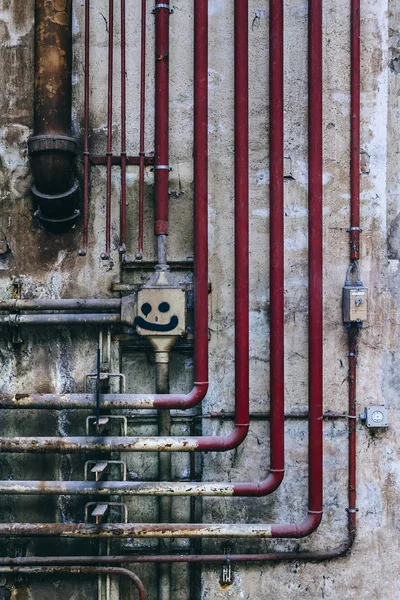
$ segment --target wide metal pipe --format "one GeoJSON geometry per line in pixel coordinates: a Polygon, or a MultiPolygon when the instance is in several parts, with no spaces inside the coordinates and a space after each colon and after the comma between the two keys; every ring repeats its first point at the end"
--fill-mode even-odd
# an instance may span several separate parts
{"type": "Polygon", "coordinates": [[[84,313],[80,314],[22,314],[0,315],[0,324],[21,325],[36,325],[51,324],[55,325],[78,324],[106,324],[121,323],[121,316],[118,314],[99,313],[95,314],[84,313]]]}
{"type": "Polygon", "coordinates": [[[154,231],[155,235],[168,235],[168,222],[169,148],[169,25],[170,13],[169,0],[161,3],[156,0],[154,12],[155,18],[155,162],[154,166],[155,202],[155,214],[154,231]]]}
{"type": "Polygon", "coordinates": [[[76,178],[74,165],[76,150],[76,141],[71,137],[72,57],[72,0],[67,0],[59,5],[48,0],[35,0],[35,65],[34,94],[34,134],[28,142],[34,181],[32,191],[35,202],[39,208],[36,214],[43,226],[51,231],[58,232],[65,231],[74,225],[79,214],[76,208],[79,192],[79,186],[76,178]]]}
{"type": "Polygon", "coordinates": [[[91,574],[96,575],[103,574],[125,576],[133,583],[137,590],[139,595],[139,600],[146,600],[146,592],[143,584],[137,575],[127,569],[117,567],[83,566],[78,564],[75,566],[51,566],[47,565],[26,567],[0,567],[0,573],[4,574],[21,575],[31,576],[36,575],[67,574],[75,575],[80,574],[86,575],[91,574]]]}
{"type": "Polygon", "coordinates": [[[227,436],[189,437],[131,437],[127,436],[109,437],[98,436],[97,437],[0,437],[0,451],[12,453],[25,452],[36,452],[43,453],[66,452],[76,453],[94,452],[103,453],[112,451],[117,452],[157,452],[161,451],[170,452],[209,451],[217,450],[226,451],[236,448],[246,437],[248,427],[241,425],[237,425],[231,434],[227,436]]]}
{"type": "Polygon", "coordinates": [[[82,523],[75,524],[71,523],[0,523],[0,536],[18,536],[25,535],[31,537],[55,536],[85,538],[106,538],[110,537],[127,538],[224,538],[300,538],[311,534],[319,525],[321,518],[320,514],[309,514],[301,524],[282,525],[260,524],[237,524],[233,523],[221,524],[195,524],[177,523],[165,524],[143,523],[106,523],[101,525],[82,523]]]}
{"type": "Polygon", "coordinates": [[[26,299],[20,300],[12,300],[0,301],[0,312],[43,311],[48,311],[52,310],[57,311],[73,310],[78,311],[99,311],[118,312],[121,308],[122,299],[38,299],[34,300],[26,299]]]}

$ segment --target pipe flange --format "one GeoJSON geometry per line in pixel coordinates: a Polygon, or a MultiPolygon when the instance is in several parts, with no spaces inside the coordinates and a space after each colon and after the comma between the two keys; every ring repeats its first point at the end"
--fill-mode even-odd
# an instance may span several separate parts
{"type": "Polygon", "coordinates": [[[77,153],[77,141],[72,137],[54,134],[50,134],[48,135],[39,135],[31,137],[28,141],[29,154],[40,153],[38,152],[54,151],[67,152],[73,154],[77,153]]]}
{"type": "Polygon", "coordinates": [[[39,207],[39,209],[35,211],[34,215],[45,229],[53,233],[61,233],[70,230],[76,223],[80,215],[80,211],[77,209],[74,210],[73,214],[67,217],[60,219],[53,219],[43,215],[39,207]]]}
{"type": "Polygon", "coordinates": [[[34,197],[36,201],[40,204],[44,202],[48,202],[63,201],[69,200],[79,193],[79,183],[76,179],[73,185],[69,190],[60,194],[47,194],[40,192],[37,188],[35,184],[33,184],[31,190],[34,197]]]}

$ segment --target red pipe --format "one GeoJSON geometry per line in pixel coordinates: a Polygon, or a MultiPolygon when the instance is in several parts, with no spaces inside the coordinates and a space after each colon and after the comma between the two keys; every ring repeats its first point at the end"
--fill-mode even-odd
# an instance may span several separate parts
{"type": "Polygon", "coordinates": [[[122,253],[126,251],[126,171],[127,163],[126,140],[126,11],[125,0],[121,0],[121,208],[120,241],[120,246],[119,251],[122,253]]]}
{"type": "Polygon", "coordinates": [[[110,257],[111,245],[111,189],[112,183],[111,179],[112,171],[112,142],[113,134],[112,130],[113,124],[113,40],[114,18],[114,0],[109,0],[108,43],[108,92],[107,137],[107,176],[106,199],[106,248],[102,258],[106,259],[110,257]]]}
{"type": "Polygon", "coordinates": [[[322,92],[323,87],[322,66],[323,55],[322,46],[322,0],[309,0],[309,40],[308,59],[309,69],[308,73],[309,87],[308,101],[309,133],[309,264],[309,411],[310,415],[309,428],[309,467],[310,471],[309,488],[309,509],[311,513],[322,514],[323,496],[322,466],[323,454],[322,416],[323,380],[323,275],[322,265],[323,255],[323,211],[323,184],[322,180],[323,166],[323,118],[322,109],[323,105],[322,92]],[[313,448],[310,441],[314,441],[313,448]]]}
{"type": "Polygon", "coordinates": [[[88,222],[89,200],[89,171],[90,167],[89,152],[89,115],[90,93],[90,0],[85,0],[85,62],[84,85],[84,172],[83,177],[84,181],[83,192],[83,247],[79,254],[86,255],[88,246],[88,222]]]}
{"type": "Polygon", "coordinates": [[[139,153],[140,160],[139,165],[139,224],[138,247],[138,253],[141,259],[143,255],[144,235],[144,194],[145,188],[144,184],[145,168],[145,110],[146,88],[145,84],[146,72],[146,0],[142,0],[141,11],[141,63],[140,86],[140,130],[139,153]]]}
{"type": "Polygon", "coordinates": [[[360,257],[360,248],[359,244],[360,234],[360,0],[352,0],[351,9],[351,142],[350,165],[351,193],[350,241],[350,260],[358,260],[360,257]]]}
{"type": "Polygon", "coordinates": [[[154,231],[155,235],[168,235],[168,197],[169,175],[169,21],[170,15],[169,0],[161,4],[155,0],[155,53],[156,57],[155,70],[155,164],[154,168],[155,184],[155,224],[154,231]]]}
{"type": "Polygon", "coordinates": [[[271,472],[284,472],[284,397],[285,393],[284,370],[284,187],[284,165],[283,161],[284,149],[284,7],[283,0],[270,0],[270,163],[270,367],[271,465],[271,472]]]}

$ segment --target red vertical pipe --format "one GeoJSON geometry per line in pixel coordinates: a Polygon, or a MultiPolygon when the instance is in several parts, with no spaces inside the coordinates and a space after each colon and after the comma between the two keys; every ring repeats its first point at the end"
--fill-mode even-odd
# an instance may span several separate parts
{"type": "Polygon", "coordinates": [[[156,0],[155,9],[155,53],[156,57],[155,72],[155,164],[154,168],[155,178],[155,226],[154,231],[155,235],[168,235],[168,193],[169,171],[169,21],[170,15],[169,0],[160,4],[156,0]]]}
{"type": "Polygon", "coordinates": [[[360,233],[360,0],[352,0],[351,7],[351,154],[350,158],[351,202],[350,235],[350,256],[351,260],[358,260],[360,257],[360,249],[359,245],[360,233]]]}
{"type": "Polygon", "coordinates": [[[90,92],[90,0],[85,0],[85,63],[84,86],[84,164],[83,207],[83,247],[80,253],[82,255],[87,254],[88,240],[88,222],[89,200],[89,114],[90,92]]]}
{"type": "Polygon", "coordinates": [[[271,422],[271,471],[283,471],[284,467],[284,188],[284,164],[283,159],[284,147],[284,11],[283,0],[270,0],[270,400],[271,422]]]}
{"type": "Polygon", "coordinates": [[[309,170],[308,174],[309,218],[309,411],[309,511],[318,513],[322,511],[323,493],[322,468],[323,450],[322,439],[323,355],[323,270],[323,223],[322,219],[323,183],[322,179],[323,159],[323,105],[322,88],[323,84],[322,67],[323,58],[322,49],[322,0],[309,0],[309,39],[308,58],[309,70],[308,74],[309,84],[308,102],[309,134],[309,170]]]}
{"type": "Polygon", "coordinates": [[[126,248],[126,168],[127,164],[126,141],[126,11],[125,0],[121,0],[121,212],[120,235],[120,252],[125,252],[126,248]]]}
{"type": "Polygon", "coordinates": [[[208,382],[208,0],[195,0],[194,6],[194,145],[194,267],[195,337],[194,359],[195,363],[195,383],[208,382]]]}
{"type": "Polygon", "coordinates": [[[146,0],[142,0],[141,11],[141,63],[140,86],[140,119],[139,164],[139,223],[138,246],[138,254],[143,257],[144,229],[144,187],[145,165],[145,97],[146,59],[146,0]]]}
{"type": "Polygon", "coordinates": [[[107,178],[106,201],[106,248],[104,258],[110,258],[111,242],[111,185],[112,163],[112,137],[113,115],[113,39],[114,17],[114,0],[109,0],[108,41],[108,97],[107,134],[107,178]]]}
{"type": "Polygon", "coordinates": [[[236,427],[248,427],[249,417],[249,405],[245,400],[249,394],[249,182],[249,126],[248,75],[248,0],[235,0],[234,8],[235,14],[234,33],[235,43],[234,58],[235,62],[234,73],[235,99],[234,117],[235,121],[235,294],[235,395],[236,427]]]}
{"type": "Polygon", "coordinates": [[[357,339],[359,330],[357,326],[353,326],[349,331],[349,350],[348,354],[349,362],[349,407],[348,411],[349,443],[348,452],[349,456],[348,493],[348,528],[349,538],[352,542],[355,536],[356,528],[356,435],[357,417],[356,412],[357,360],[357,339]]]}

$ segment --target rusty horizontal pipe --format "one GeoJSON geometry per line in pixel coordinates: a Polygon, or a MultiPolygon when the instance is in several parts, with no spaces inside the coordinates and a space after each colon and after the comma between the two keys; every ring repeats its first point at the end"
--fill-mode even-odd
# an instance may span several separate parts
{"type": "Polygon", "coordinates": [[[0,523],[0,536],[19,536],[40,537],[57,536],[71,538],[108,538],[112,537],[125,538],[215,538],[300,538],[310,535],[318,527],[321,520],[321,513],[308,513],[307,517],[299,524],[278,525],[266,524],[244,524],[231,523],[223,524],[151,523],[107,523],[103,524],[71,523],[0,523]]]}
{"type": "Polygon", "coordinates": [[[140,495],[175,496],[233,496],[239,494],[235,491],[239,486],[250,485],[245,483],[203,482],[169,482],[165,481],[157,482],[121,481],[27,481],[5,480],[0,482],[0,494],[21,495],[98,495],[102,496],[115,495],[123,495],[127,496],[140,495]]]}
{"type": "MultiPolygon", "coordinates": [[[[50,409],[54,410],[75,409],[80,409],[87,410],[96,408],[96,398],[95,394],[31,394],[19,393],[21,394],[4,394],[0,395],[0,409],[50,409]]],[[[164,405],[164,400],[166,397],[171,399],[172,407],[183,408],[194,400],[196,404],[205,394],[208,384],[203,384],[197,383],[189,394],[171,394],[167,395],[159,394],[100,394],[100,402],[103,409],[154,409],[164,405]]]]}
{"type": "Polygon", "coordinates": [[[227,451],[237,447],[246,436],[249,425],[237,426],[229,436],[189,437],[131,437],[127,436],[103,437],[86,436],[76,437],[0,437],[0,451],[9,453],[30,452],[48,453],[61,452],[94,452],[103,453],[112,451],[117,452],[146,452],[159,451],[178,452],[218,450],[227,451]]]}
{"type": "Polygon", "coordinates": [[[82,314],[18,314],[0,315],[0,325],[12,325],[16,326],[23,325],[56,325],[79,324],[106,324],[121,323],[121,317],[117,314],[98,313],[96,314],[84,313],[82,314]]]}
{"type": "Polygon", "coordinates": [[[125,576],[131,581],[138,591],[139,596],[139,600],[146,600],[146,592],[143,584],[139,577],[131,571],[127,569],[118,567],[84,566],[78,564],[73,566],[62,566],[46,565],[44,564],[40,566],[22,566],[18,567],[16,566],[0,567],[0,573],[4,574],[21,575],[36,575],[67,574],[75,575],[78,574],[91,574],[96,575],[103,574],[125,576]]]}
{"type": "Polygon", "coordinates": [[[167,562],[176,563],[226,563],[229,559],[232,563],[255,562],[278,562],[304,560],[317,562],[343,557],[349,550],[354,540],[348,537],[344,542],[336,547],[319,551],[299,551],[239,554],[191,554],[149,555],[75,556],[58,556],[50,557],[46,556],[6,557],[0,557],[0,565],[5,564],[12,566],[58,564],[62,565],[75,564],[87,565],[96,564],[134,564],[167,562]]]}
{"type": "Polygon", "coordinates": [[[75,298],[71,299],[24,299],[0,301],[0,312],[10,312],[31,311],[36,312],[53,310],[58,311],[74,310],[81,311],[101,311],[118,312],[121,308],[122,299],[82,299],[75,298]]]}

